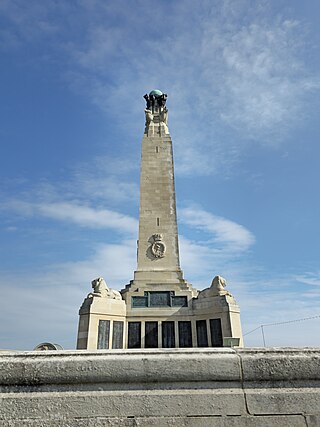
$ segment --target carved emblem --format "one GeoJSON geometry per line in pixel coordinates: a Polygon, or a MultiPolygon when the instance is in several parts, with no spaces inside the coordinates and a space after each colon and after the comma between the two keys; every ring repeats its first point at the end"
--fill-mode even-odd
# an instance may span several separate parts
{"type": "Polygon", "coordinates": [[[161,234],[154,234],[153,237],[153,242],[151,246],[151,251],[152,255],[156,258],[163,258],[165,255],[166,247],[163,241],[162,240],[163,238],[161,234]]]}

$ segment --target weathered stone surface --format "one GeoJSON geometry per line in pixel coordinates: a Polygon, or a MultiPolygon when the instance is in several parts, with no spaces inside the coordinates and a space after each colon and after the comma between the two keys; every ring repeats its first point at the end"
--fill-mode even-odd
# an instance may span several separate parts
{"type": "Polygon", "coordinates": [[[74,420],[68,420],[63,418],[52,420],[35,420],[37,419],[12,420],[6,421],[6,425],[0,422],[0,427],[58,427],[62,426],[67,427],[156,427],[318,427],[319,424],[307,424],[304,416],[294,415],[292,416],[267,416],[255,417],[247,416],[223,417],[219,416],[209,417],[151,417],[125,418],[121,417],[113,418],[104,418],[98,417],[94,419],[84,419],[78,418],[74,420]]]}
{"type": "Polygon", "coordinates": [[[319,403],[320,395],[320,353],[319,349],[249,349],[237,351],[241,359],[243,378],[243,385],[246,395],[248,410],[250,414],[320,414],[320,407],[319,403]]]}
{"type": "Polygon", "coordinates": [[[307,427],[319,427],[320,425],[320,416],[313,415],[309,415],[307,416],[306,417],[307,427]]]}
{"type": "Polygon", "coordinates": [[[4,353],[0,355],[0,426],[12,427],[79,426],[146,426],[239,427],[290,427],[314,427],[320,425],[320,382],[317,378],[319,349],[296,350],[292,349],[249,349],[245,350],[217,349],[178,349],[166,350],[116,350],[89,352],[83,351],[4,353]],[[305,367],[299,367],[298,360],[303,361],[305,367]],[[284,371],[279,368],[284,363],[284,371]]]}
{"type": "Polygon", "coordinates": [[[91,391],[56,393],[33,393],[16,396],[7,396],[2,400],[1,409],[1,418],[7,419],[14,418],[20,413],[29,418],[36,416],[42,418],[59,416],[72,419],[79,417],[83,418],[106,417],[124,417],[177,416],[230,415],[238,415],[245,414],[245,407],[243,395],[240,389],[230,387],[216,388],[199,390],[189,389],[181,390],[177,389],[157,390],[91,391]]]}
{"type": "Polygon", "coordinates": [[[134,383],[190,382],[213,381],[234,381],[239,382],[240,376],[240,363],[235,351],[231,349],[210,349],[172,349],[164,350],[160,349],[144,350],[102,350],[94,352],[78,351],[48,352],[35,353],[31,352],[11,354],[6,354],[0,358],[0,385],[28,385],[57,384],[134,383]]]}
{"type": "Polygon", "coordinates": [[[267,383],[263,383],[245,386],[246,400],[249,413],[253,415],[272,414],[295,414],[299,413],[304,414],[320,414],[320,383],[316,382],[312,384],[294,383],[288,383],[280,382],[276,388],[267,383]]]}
{"type": "Polygon", "coordinates": [[[320,380],[320,350],[311,348],[305,349],[275,348],[265,349],[246,349],[237,351],[241,358],[242,362],[243,375],[244,381],[256,381],[258,377],[260,381],[301,380],[320,380]]]}

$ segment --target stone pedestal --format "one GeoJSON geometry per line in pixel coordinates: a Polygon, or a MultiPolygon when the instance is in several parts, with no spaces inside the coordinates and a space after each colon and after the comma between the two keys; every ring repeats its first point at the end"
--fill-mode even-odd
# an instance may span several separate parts
{"type": "Polygon", "coordinates": [[[126,347],[124,342],[126,331],[126,306],[125,301],[94,296],[95,297],[87,297],[81,307],[79,313],[80,317],[78,330],[77,349],[82,349],[95,350],[100,348],[107,349],[120,349],[126,347]]]}

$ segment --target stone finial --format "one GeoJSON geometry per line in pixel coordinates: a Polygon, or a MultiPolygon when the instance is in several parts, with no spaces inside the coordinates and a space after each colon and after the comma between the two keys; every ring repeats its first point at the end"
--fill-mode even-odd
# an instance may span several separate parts
{"type": "Polygon", "coordinates": [[[88,298],[99,297],[103,298],[118,299],[122,299],[120,292],[117,291],[109,288],[106,282],[103,277],[98,277],[91,282],[92,286],[92,287],[94,291],[88,295],[88,298]]]}

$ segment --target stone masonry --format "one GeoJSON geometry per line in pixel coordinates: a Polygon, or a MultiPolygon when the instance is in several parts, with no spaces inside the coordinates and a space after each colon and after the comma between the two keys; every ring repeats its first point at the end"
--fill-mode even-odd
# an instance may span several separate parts
{"type": "Polygon", "coordinates": [[[62,351],[0,353],[0,427],[102,427],[106,426],[149,427],[320,427],[320,349],[189,349],[150,350],[62,351]]]}
{"type": "Polygon", "coordinates": [[[145,124],[141,153],[139,232],[137,252],[137,267],[132,281],[121,291],[121,295],[109,288],[103,277],[92,281],[94,291],[88,295],[80,309],[80,314],[77,349],[173,348],[243,346],[239,307],[231,294],[226,288],[226,282],[220,275],[214,278],[210,287],[200,292],[184,279],[180,266],[172,142],[168,126],[168,110],[166,105],[167,95],[158,90],[154,90],[146,95],[145,124]]]}

